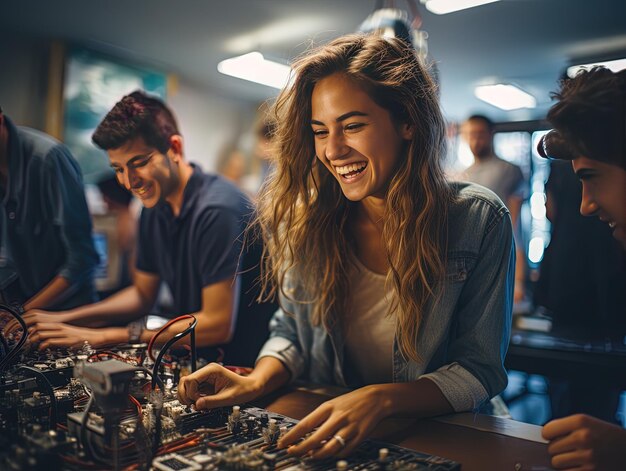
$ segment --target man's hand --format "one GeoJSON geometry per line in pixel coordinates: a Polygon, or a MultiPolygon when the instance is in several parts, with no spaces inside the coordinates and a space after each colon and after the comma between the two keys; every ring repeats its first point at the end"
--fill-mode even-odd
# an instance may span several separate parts
{"type": "Polygon", "coordinates": [[[38,322],[29,328],[29,340],[34,344],[38,343],[38,349],[43,350],[47,348],[76,347],[81,347],[86,340],[92,347],[97,348],[105,346],[110,343],[106,334],[108,329],[95,329],[75,326],[58,322],[38,322]]]}
{"type": "Polygon", "coordinates": [[[550,441],[548,452],[552,456],[551,463],[554,468],[570,470],[626,470],[626,430],[620,427],[583,414],[578,414],[571,416],[554,420],[545,425],[542,432],[543,437],[550,441]]]}
{"type": "MultiPolygon", "coordinates": [[[[34,309],[26,312],[22,317],[28,328],[38,323],[67,323],[69,320],[69,314],[61,311],[57,312],[34,309]]],[[[6,324],[5,332],[10,333],[17,329],[21,328],[21,324],[16,320],[14,319],[6,324]]]]}
{"type": "Polygon", "coordinates": [[[279,441],[278,446],[282,448],[288,447],[288,453],[300,455],[310,453],[311,457],[317,459],[323,459],[331,456],[344,457],[354,450],[362,441],[368,437],[379,422],[387,416],[385,400],[378,392],[376,385],[361,388],[326,402],[303,419],[284,436],[279,441]],[[310,432],[314,432],[297,445],[292,445],[310,432]]]}
{"type": "Polygon", "coordinates": [[[262,395],[262,388],[254,378],[240,376],[216,363],[212,363],[191,374],[182,378],[178,386],[178,397],[181,403],[188,404],[194,404],[198,410],[239,404],[253,400],[262,395]]]}
{"type": "Polygon", "coordinates": [[[27,325],[29,327],[38,323],[48,323],[52,322],[57,323],[68,323],[70,320],[70,314],[63,311],[53,312],[55,311],[47,311],[38,309],[34,309],[26,312],[23,316],[23,318],[27,325]]]}

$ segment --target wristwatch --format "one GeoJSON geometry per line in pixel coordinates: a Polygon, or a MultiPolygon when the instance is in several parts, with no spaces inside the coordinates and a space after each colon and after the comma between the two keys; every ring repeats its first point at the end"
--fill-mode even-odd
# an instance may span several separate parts
{"type": "Polygon", "coordinates": [[[127,328],[129,336],[129,341],[128,339],[129,344],[134,344],[141,343],[141,335],[144,329],[144,320],[138,320],[130,323],[127,328]]]}

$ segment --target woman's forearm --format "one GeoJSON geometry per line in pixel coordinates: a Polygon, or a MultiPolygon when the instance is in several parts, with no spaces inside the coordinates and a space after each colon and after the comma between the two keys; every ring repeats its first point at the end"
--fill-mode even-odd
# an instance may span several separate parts
{"type": "Polygon", "coordinates": [[[273,357],[266,356],[261,358],[257,363],[253,371],[249,377],[254,379],[260,392],[260,395],[265,395],[274,391],[289,382],[290,378],[290,374],[286,367],[277,359],[273,357]]]}
{"type": "Polygon", "coordinates": [[[384,417],[398,416],[420,418],[446,414],[454,412],[454,409],[436,384],[427,378],[423,378],[416,381],[401,383],[378,384],[365,387],[368,388],[373,388],[379,398],[384,417]]]}

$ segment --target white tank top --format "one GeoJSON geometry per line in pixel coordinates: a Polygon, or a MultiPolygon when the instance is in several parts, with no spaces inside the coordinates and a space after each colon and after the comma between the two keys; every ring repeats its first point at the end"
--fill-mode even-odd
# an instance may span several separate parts
{"type": "Polygon", "coordinates": [[[356,378],[366,384],[388,383],[392,381],[392,353],[395,331],[396,317],[387,315],[391,297],[393,293],[391,289],[385,292],[385,282],[386,276],[372,272],[358,260],[352,270],[351,279],[352,305],[345,318],[345,350],[346,368],[352,368],[348,376],[356,378]]]}

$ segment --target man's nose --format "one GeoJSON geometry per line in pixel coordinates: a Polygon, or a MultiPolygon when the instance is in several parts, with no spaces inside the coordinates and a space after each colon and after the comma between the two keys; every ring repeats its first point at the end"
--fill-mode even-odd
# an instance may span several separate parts
{"type": "Polygon", "coordinates": [[[584,216],[592,216],[596,214],[599,208],[592,195],[587,191],[583,188],[582,197],[580,207],[580,214],[584,216]]]}
{"type": "Polygon", "coordinates": [[[126,171],[118,174],[118,179],[121,184],[129,191],[139,186],[141,182],[141,180],[134,169],[127,169],[126,171]]]}

